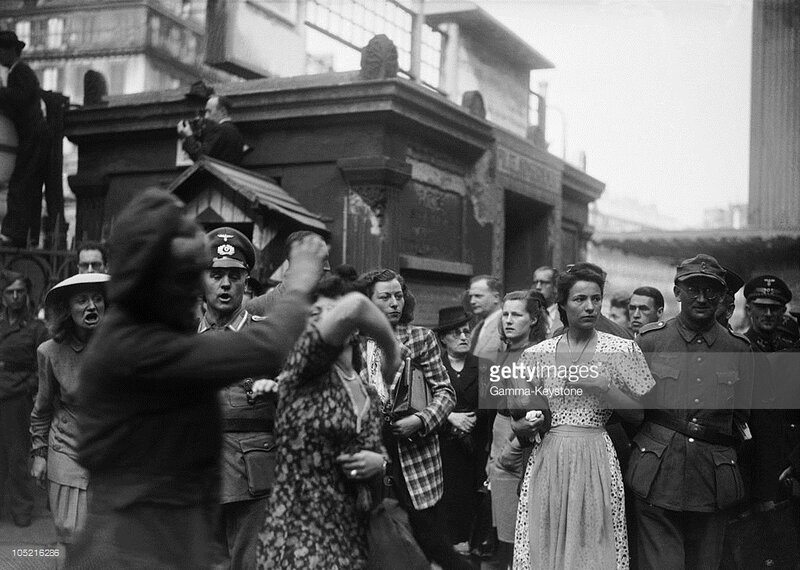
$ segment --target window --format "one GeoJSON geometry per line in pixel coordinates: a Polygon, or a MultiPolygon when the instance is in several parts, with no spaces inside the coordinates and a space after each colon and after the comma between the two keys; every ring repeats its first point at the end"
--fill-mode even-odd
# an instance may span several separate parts
{"type": "Polygon", "coordinates": [[[15,32],[20,40],[26,43],[26,44],[30,44],[31,38],[31,25],[30,21],[18,21],[15,25],[15,32]]]}
{"type": "Polygon", "coordinates": [[[48,49],[59,49],[64,47],[64,20],[61,18],[50,18],[47,22],[47,40],[46,44],[48,49]]]}
{"type": "Polygon", "coordinates": [[[58,91],[59,89],[58,78],[59,80],[59,69],[54,67],[47,67],[42,70],[42,89],[46,91],[58,91]]]}

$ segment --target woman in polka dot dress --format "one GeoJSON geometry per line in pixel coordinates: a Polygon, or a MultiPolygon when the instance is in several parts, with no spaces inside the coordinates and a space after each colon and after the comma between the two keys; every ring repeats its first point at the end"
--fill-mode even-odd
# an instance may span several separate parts
{"type": "Polygon", "coordinates": [[[531,384],[541,386],[547,394],[552,415],[551,427],[530,457],[522,483],[515,534],[514,569],[627,569],[629,565],[622,476],[612,443],[604,427],[614,408],[631,408],[655,385],[644,358],[636,343],[594,330],[602,301],[604,276],[589,269],[578,269],[561,275],[558,284],[558,303],[567,327],[563,334],[535,345],[524,353],[521,362],[531,374],[531,384]]]}

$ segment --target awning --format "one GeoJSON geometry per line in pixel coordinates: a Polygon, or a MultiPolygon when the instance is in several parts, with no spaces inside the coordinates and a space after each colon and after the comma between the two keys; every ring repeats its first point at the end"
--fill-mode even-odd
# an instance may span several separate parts
{"type": "Polygon", "coordinates": [[[202,172],[206,172],[218,179],[250,202],[256,202],[269,209],[289,217],[303,225],[328,235],[330,231],[324,221],[323,217],[308,210],[273,181],[250,171],[209,157],[203,157],[181,174],[168,188],[168,192],[174,192],[192,178],[202,172]]]}

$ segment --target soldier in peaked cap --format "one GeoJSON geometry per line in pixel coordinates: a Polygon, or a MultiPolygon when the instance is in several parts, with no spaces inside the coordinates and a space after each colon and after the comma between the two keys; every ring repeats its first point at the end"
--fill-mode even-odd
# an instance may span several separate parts
{"type": "Polygon", "coordinates": [[[729,268],[723,267],[725,274],[726,291],[716,311],[716,320],[725,327],[729,329],[729,321],[735,310],[735,296],[744,284],[744,280],[736,273],[729,268]]]}
{"type": "Polygon", "coordinates": [[[715,312],[726,289],[725,271],[712,256],[701,254],[680,263],[677,268],[674,292],[681,305],[681,312],[676,318],[647,325],[641,329],[638,341],[657,384],[644,398],[645,422],[637,435],[625,479],[634,497],[634,510],[637,521],[638,568],[718,568],[720,563],[728,508],[743,498],[741,478],[735,448],[737,430],[735,420],[744,421],[750,408],[753,388],[753,360],[748,341],[720,325],[715,319],[715,312]]]}
{"type": "Polygon", "coordinates": [[[773,275],[760,275],[747,282],[744,289],[744,293],[746,300],[746,310],[750,323],[750,327],[745,334],[757,350],[764,352],[773,352],[788,348],[778,334],[778,327],[786,310],[786,304],[792,299],[792,293],[784,281],[773,275]]]}
{"type": "Polygon", "coordinates": [[[792,295],[785,283],[774,275],[760,275],[745,283],[746,312],[751,326],[744,334],[750,341],[753,349],[756,366],[754,398],[754,404],[749,423],[753,438],[743,443],[740,450],[740,465],[745,475],[745,485],[751,501],[761,510],[770,510],[778,499],[779,492],[778,479],[784,460],[780,443],[783,438],[785,421],[789,410],[776,409],[780,394],[784,393],[784,387],[779,384],[787,378],[773,374],[773,360],[764,353],[773,353],[789,347],[779,335],[777,330],[792,295]]]}
{"type": "MultiPolygon", "coordinates": [[[[257,536],[261,526],[273,475],[275,456],[274,422],[276,398],[252,398],[253,378],[244,378],[227,386],[220,391],[223,432],[221,466],[220,518],[217,539],[231,568],[255,569],[257,536]]],[[[243,330],[260,317],[252,317],[243,306],[244,292],[247,278],[255,263],[256,253],[253,244],[241,232],[229,227],[221,227],[208,232],[206,236],[210,244],[212,257],[209,266],[203,273],[203,289],[206,311],[198,327],[198,334],[204,334],[213,330],[236,332],[243,330]]]]}

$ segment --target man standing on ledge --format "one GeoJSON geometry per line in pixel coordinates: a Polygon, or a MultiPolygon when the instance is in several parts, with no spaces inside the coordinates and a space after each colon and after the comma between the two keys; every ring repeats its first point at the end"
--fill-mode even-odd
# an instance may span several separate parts
{"type": "Polygon", "coordinates": [[[715,320],[715,311],[726,290],[725,271],[712,256],[701,254],[679,263],[673,290],[682,308],[678,317],[646,325],[641,329],[638,341],[657,384],[642,401],[646,409],[644,425],[636,436],[626,475],[628,487],[635,497],[634,506],[637,523],[638,567],[644,569],[670,569],[719,568],[728,509],[744,498],[743,485],[735,449],[737,428],[747,417],[753,394],[753,359],[748,340],[722,326],[715,320]]]}
{"type": "Polygon", "coordinates": [[[37,246],[39,241],[42,189],[48,169],[51,134],[41,110],[41,88],[35,73],[21,58],[22,51],[26,44],[18,39],[14,32],[3,30],[0,34],[0,65],[8,69],[7,85],[0,88],[0,109],[13,121],[19,140],[15,167],[8,185],[7,212],[2,224],[1,244],[17,247],[26,247],[29,237],[32,245],[37,246]]]}
{"type": "Polygon", "coordinates": [[[113,264],[108,291],[111,306],[86,355],[77,400],[86,413],[78,417],[78,461],[92,473],[86,528],[65,563],[71,568],[205,568],[212,559],[213,529],[219,501],[219,472],[222,429],[217,390],[248,375],[274,377],[304,327],[309,306],[308,295],[320,277],[326,249],[311,241],[299,242],[291,253],[294,271],[286,283],[286,291],[267,318],[233,335],[224,331],[196,334],[195,307],[202,292],[201,275],[210,259],[205,236],[196,223],[182,214],[180,204],[172,195],[160,190],[147,190],[135,199],[116,220],[109,244],[113,264]]]}

